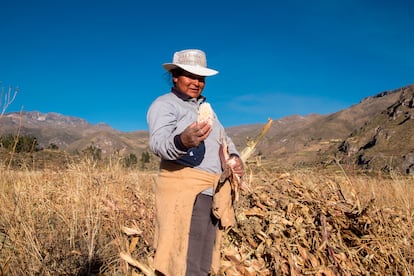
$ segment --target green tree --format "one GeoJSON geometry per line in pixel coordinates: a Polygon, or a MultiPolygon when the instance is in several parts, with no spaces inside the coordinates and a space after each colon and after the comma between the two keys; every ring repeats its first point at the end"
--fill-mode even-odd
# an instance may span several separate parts
{"type": "Polygon", "coordinates": [[[123,163],[124,167],[126,167],[128,168],[136,166],[138,162],[138,160],[135,154],[130,153],[129,155],[123,158],[123,163]]]}
{"type": "Polygon", "coordinates": [[[145,152],[142,152],[140,160],[140,165],[141,169],[144,169],[145,168],[145,164],[149,163],[150,161],[150,155],[148,151],[143,151],[145,152]]]}
{"type": "Polygon", "coordinates": [[[27,153],[36,151],[40,150],[36,136],[30,135],[18,136],[10,134],[5,135],[1,136],[0,141],[0,145],[5,148],[9,150],[15,151],[17,153],[25,152],[27,153]]]}
{"type": "Polygon", "coordinates": [[[95,144],[91,144],[91,145],[87,147],[87,148],[82,151],[83,154],[91,158],[92,158],[93,161],[100,161],[102,158],[102,150],[94,145],[95,144]]]}
{"type": "Polygon", "coordinates": [[[58,150],[59,148],[56,144],[52,143],[46,148],[53,150],[58,150]]]}
{"type": "Polygon", "coordinates": [[[0,137],[0,144],[3,148],[11,150],[14,146],[15,142],[15,136],[11,134],[7,134],[0,137]]]}

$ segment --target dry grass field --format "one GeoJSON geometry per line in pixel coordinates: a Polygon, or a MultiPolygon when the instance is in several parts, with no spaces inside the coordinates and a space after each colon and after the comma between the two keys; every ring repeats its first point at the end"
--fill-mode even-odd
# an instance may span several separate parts
{"type": "MultiPolygon", "coordinates": [[[[221,275],[412,275],[414,271],[414,200],[413,179],[397,175],[368,177],[341,170],[334,172],[307,170],[278,171],[274,168],[249,165],[245,179],[254,191],[250,194],[243,194],[236,206],[238,225],[229,230],[223,243],[221,275]]],[[[118,164],[99,166],[86,159],[79,162],[72,162],[66,169],[52,170],[8,169],[6,165],[0,163],[0,275],[148,275],[153,254],[152,241],[154,217],[154,199],[153,188],[156,172],[126,169],[118,164]]]]}

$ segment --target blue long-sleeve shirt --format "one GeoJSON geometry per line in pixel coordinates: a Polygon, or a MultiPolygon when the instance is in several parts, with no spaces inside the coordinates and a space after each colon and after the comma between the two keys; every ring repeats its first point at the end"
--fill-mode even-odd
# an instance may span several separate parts
{"type": "Polygon", "coordinates": [[[151,105],[147,114],[147,122],[149,126],[150,142],[150,149],[163,160],[169,160],[187,166],[192,167],[213,173],[222,173],[219,155],[220,140],[225,138],[229,147],[230,154],[239,154],[234,144],[226,134],[224,128],[214,112],[212,130],[206,140],[197,147],[188,149],[183,146],[178,135],[184,131],[184,129],[197,120],[198,110],[200,104],[207,100],[203,95],[196,99],[188,96],[173,88],[171,92],[158,97],[151,105]]]}

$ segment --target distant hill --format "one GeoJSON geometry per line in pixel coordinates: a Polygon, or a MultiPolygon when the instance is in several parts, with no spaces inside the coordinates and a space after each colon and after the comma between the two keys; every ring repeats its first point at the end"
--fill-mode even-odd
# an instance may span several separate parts
{"type": "Polygon", "coordinates": [[[6,114],[1,118],[0,125],[0,134],[10,134],[32,135],[36,137],[41,147],[46,148],[52,144],[56,145],[59,149],[71,152],[81,151],[91,145],[100,148],[103,154],[121,153],[133,153],[138,154],[147,149],[148,141],[148,133],[144,131],[140,131],[128,133],[118,131],[105,124],[99,124],[93,125],[82,119],[70,116],[66,116],[56,113],[50,113],[44,114],[37,112],[22,112],[20,113],[10,113],[6,114]]]}
{"type": "MultiPolygon", "coordinates": [[[[414,84],[390,91],[385,91],[364,99],[359,103],[334,113],[327,115],[312,114],[305,116],[293,115],[274,121],[267,135],[258,146],[256,152],[256,157],[260,157],[262,162],[272,166],[283,167],[323,164],[327,164],[335,160],[345,164],[354,165],[361,168],[387,171],[394,169],[411,174],[414,170],[414,106],[413,102],[414,84]]],[[[23,112],[5,114],[0,120],[0,134],[13,133],[30,134],[36,136],[41,146],[45,148],[51,144],[57,145],[60,149],[70,152],[80,151],[92,144],[101,149],[103,154],[110,154],[114,153],[125,154],[131,153],[138,154],[148,150],[148,135],[147,131],[129,132],[120,132],[105,124],[90,124],[82,119],[66,116],[56,113],[23,112]]],[[[240,150],[245,146],[247,141],[259,133],[265,122],[262,124],[242,125],[226,129],[240,150]]],[[[256,160],[254,155],[250,160],[256,160]]]]}
{"type": "MultiPolygon", "coordinates": [[[[382,92],[377,95],[363,99],[360,103],[354,105],[346,109],[327,115],[291,116],[274,121],[271,128],[268,133],[263,142],[258,145],[257,151],[262,155],[262,159],[271,161],[277,166],[288,166],[306,164],[314,164],[318,162],[327,162],[326,160],[333,159],[334,150],[354,131],[398,101],[403,90],[413,88],[411,87],[384,92],[382,92]]],[[[250,137],[261,129],[262,125],[252,125],[230,128],[227,130],[229,134],[239,146],[244,145],[246,141],[246,136],[250,137]]]]}
{"type": "Polygon", "coordinates": [[[410,174],[414,174],[414,86],[410,86],[395,91],[399,98],[395,101],[384,110],[375,114],[361,126],[353,131],[341,144],[336,152],[340,160],[355,164],[367,169],[389,171],[398,168],[403,172],[410,174]]]}

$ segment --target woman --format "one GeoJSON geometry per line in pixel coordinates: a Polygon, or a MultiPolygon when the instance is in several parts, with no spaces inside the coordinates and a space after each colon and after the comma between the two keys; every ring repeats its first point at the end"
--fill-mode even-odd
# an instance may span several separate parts
{"type": "Polygon", "coordinates": [[[171,73],[173,85],[170,92],[159,97],[153,102],[148,111],[147,120],[149,126],[151,150],[161,158],[160,172],[155,186],[156,206],[156,224],[154,244],[156,251],[154,259],[154,267],[160,275],[208,275],[212,262],[213,246],[217,250],[216,232],[219,225],[223,225],[223,218],[212,211],[213,204],[220,205],[220,203],[213,203],[213,198],[218,200],[223,197],[214,192],[223,169],[219,155],[220,144],[226,141],[229,150],[233,172],[241,177],[243,173],[243,165],[235,146],[226,133],[213,111],[211,121],[197,121],[200,104],[206,104],[206,99],[202,94],[205,84],[205,78],[219,73],[207,67],[206,56],[202,50],[190,49],[174,53],[172,63],[163,64],[164,69],[171,73]]]}

